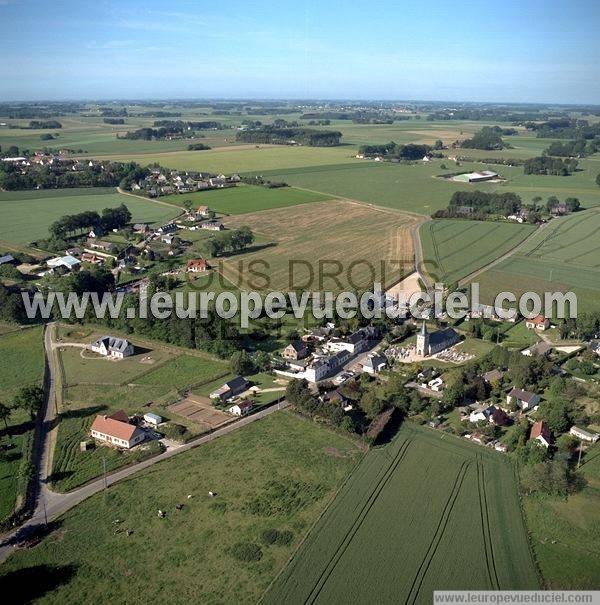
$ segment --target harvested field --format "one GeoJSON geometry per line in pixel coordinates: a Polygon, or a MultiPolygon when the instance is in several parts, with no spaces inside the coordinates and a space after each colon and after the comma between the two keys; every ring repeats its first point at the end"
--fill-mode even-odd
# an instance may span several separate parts
{"type": "Polygon", "coordinates": [[[416,228],[422,219],[414,216],[343,200],[335,200],[326,202],[247,214],[225,220],[226,225],[233,229],[247,224],[260,238],[260,244],[248,253],[222,260],[222,272],[235,284],[246,289],[262,289],[267,287],[283,290],[305,289],[319,291],[351,289],[360,290],[370,288],[375,281],[388,284],[413,271],[413,249],[411,229],[416,228]],[[248,275],[249,265],[254,260],[254,270],[268,275],[269,284],[265,284],[265,279],[248,275]]]}
{"type": "Polygon", "coordinates": [[[173,404],[167,409],[171,412],[184,417],[196,423],[207,426],[210,428],[216,428],[232,420],[232,416],[214,408],[209,398],[195,395],[190,395],[185,399],[173,404]]]}

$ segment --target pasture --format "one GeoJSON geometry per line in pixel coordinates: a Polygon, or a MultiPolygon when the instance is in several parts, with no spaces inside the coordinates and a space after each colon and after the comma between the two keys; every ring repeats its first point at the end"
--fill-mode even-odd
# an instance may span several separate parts
{"type": "Polygon", "coordinates": [[[424,265],[427,272],[433,279],[447,285],[456,282],[514,248],[535,230],[533,225],[446,219],[437,219],[423,224],[420,230],[424,265]]]}
{"type": "Polygon", "coordinates": [[[0,211],[3,220],[0,225],[0,240],[18,244],[28,243],[48,237],[48,228],[52,222],[67,214],[74,214],[88,210],[100,211],[107,207],[116,207],[124,203],[132,213],[132,222],[163,223],[179,214],[177,209],[166,204],[158,203],[138,197],[118,194],[111,188],[99,188],[97,189],[71,189],[13,192],[0,192],[0,211]]]}
{"type": "Polygon", "coordinates": [[[591,209],[554,220],[544,229],[538,233],[515,255],[488,271],[477,277],[485,303],[491,301],[499,291],[512,291],[518,296],[528,291],[542,292],[551,291],[565,292],[571,290],[577,294],[579,312],[598,307],[598,292],[600,288],[600,264],[598,260],[596,234],[600,226],[600,212],[596,209],[591,209]]]}
{"type": "Polygon", "coordinates": [[[600,495],[600,446],[597,445],[586,452],[580,471],[587,483],[583,490],[564,498],[545,497],[532,495],[524,497],[524,505],[527,524],[532,536],[532,545],[543,576],[549,589],[584,590],[597,590],[599,586],[600,570],[600,528],[598,524],[598,499],[600,495]]]}
{"type": "Polygon", "coordinates": [[[497,453],[465,443],[454,437],[406,423],[391,444],[372,449],[362,461],[265,597],[264,603],[369,603],[375,593],[379,602],[431,603],[433,589],[512,590],[535,589],[539,586],[521,515],[515,478],[510,464],[497,453]]]}
{"type": "MultiPolygon", "coordinates": [[[[20,387],[42,383],[44,369],[43,329],[39,327],[8,331],[0,335],[0,403],[11,406],[15,395],[20,387]]],[[[3,421],[0,427],[0,445],[7,448],[0,452],[0,522],[4,521],[21,501],[26,487],[20,479],[20,471],[26,458],[30,457],[30,449],[33,436],[33,426],[27,411],[15,408],[7,422],[8,432],[3,421]]]]}
{"type": "Polygon", "coordinates": [[[152,594],[155,601],[179,604],[194,602],[256,603],[327,505],[335,491],[352,470],[361,455],[353,440],[286,412],[278,412],[237,431],[157,465],[94,496],[66,514],[58,523],[58,529],[35,548],[13,553],[0,570],[0,582],[7,587],[18,581],[19,573],[41,574],[28,584],[29,596],[40,603],[80,601],[83,594],[88,601],[132,602],[142,593],[152,594]],[[270,545],[263,533],[274,529],[286,538],[270,545]],[[54,590],[44,593],[43,585],[52,577],[54,590]],[[157,517],[158,508],[167,511],[164,520],[157,517]],[[216,499],[208,497],[209,489],[217,493],[216,499]],[[181,511],[175,509],[177,503],[185,503],[181,511]],[[117,518],[123,521],[116,526],[112,521],[117,518]],[[124,529],[134,530],[128,537],[124,529]]]}
{"type": "Polygon", "coordinates": [[[241,214],[276,208],[293,206],[312,202],[325,201],[329,196],[313,192],[287,187],[270,189],[265,187],[245,185],[239,185],[235,187],[194,193],[183,195],[174,195],[161,198],[161,200],[182,206],[185,201],[190,200],[194,206],[207,205],[213,210],[221,214],[241,214]]]}
{"type": "Polygon", "coordinates": [[[247,253],[221,259],[220,269],[231,282],[246,289],[264,289],[268,287],[286,291],[301,288],[305,290],[336,291],[347,288],[359,290],[369,288],[377,280],[387,285],[413,270],[413,252],[411,230],[418,225],[418,218],[347,201],[333,200],[325,202],[259,212],[228,218],[225,222],[230,229],[248,225],[264,242],[247,253]],[[332,273],[336,276],[327,277],[326,272],[332,273]]]}

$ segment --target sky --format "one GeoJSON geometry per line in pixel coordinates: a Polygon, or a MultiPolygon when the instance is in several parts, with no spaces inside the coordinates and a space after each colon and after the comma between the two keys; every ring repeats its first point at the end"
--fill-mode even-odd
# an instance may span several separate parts
{"type": "Polygon", "coordinates": [[[302,0],[140,1],[0,0],[0,100],[235,98],[353,99],[576,103],[600,104],[600,3],[596,0],[545,0],[461,1],[302,0]]]}

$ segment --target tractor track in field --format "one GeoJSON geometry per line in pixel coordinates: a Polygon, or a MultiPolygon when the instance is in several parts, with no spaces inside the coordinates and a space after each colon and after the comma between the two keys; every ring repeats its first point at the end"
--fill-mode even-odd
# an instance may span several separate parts
{"type": "Polygon", "coordinates": [[[314,603],[343,555],[375,503],[383,489],[397,468],[404,458],[407,451],[412,442],[412,438],[407,438],[401,447],[398,453],[392,460],[384,473],[377,483],[375,488],[368,497],[362,508],[323,571],[317,581],[306,600],[304,604],[314,603]]]}
{"type": "Polygon", "coordinates": [[[447,500],[439,520],[436,530],[412,582],[408,596],[405,602],[408,605],[414,605],[421,589],[424,580],[446,528],[456,501],[461,489],[470,461],[464,461],[461,466],[457,475],[451,492],[447,500]]]}
{"type": "Polygon", "coordinates": [[[485,471],[483,462],[479,453],[477,456],[477,478],[481,520],[484,545],[484,550],[487,570],[491,588],[496,590],[500,590],[500,586],[495,562],[489,517],[489,510],[487,504],[487,496],[485,488],[485,471]]]}

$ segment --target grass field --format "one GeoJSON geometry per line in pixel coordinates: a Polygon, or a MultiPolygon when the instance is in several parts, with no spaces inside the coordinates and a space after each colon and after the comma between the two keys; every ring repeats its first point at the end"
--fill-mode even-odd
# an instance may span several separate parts
{"type": "Polygon", "coordinates": [[[162,201],[181,205],[187,200],[191,200],[195,206],[207,205],[218,213],[229,214],[240,214],[301,204],[326,200],[329,196],[288,187],[272,189],[258,186],[238,185],[237,187],[201,192],[197,192],[185,195],[175,195],[161,198],[162,201]]]}
{"type": "Polygon", "coordinates": [[[115,207],[125,203],[132,214],[132,222],[161,223],[179,214],[177,209],[137,197],[120,195],[110,188],[101,188],[100,190],[78,189],[68,189],[44,191],[0,192],[0,211],[3,220],[0,226],[0,240],[17,243],[29,243],[49,236],[48,228],[51,223],[67,214],[73,214],[89,210],[101,211],[104,207],[115,207]]]}
{"type": "MultiPolygon", "coordinates": [[[[177,398],[177,391],[196,385],[211,381],[227,374],[228,368],[226,363],[202,354],[183,354],[178,350],[162,345],[150,346],[144,340],[143,345],[136,341],[136,355],[119,361],[111,361],[79,348],[64,347],[60,352],[60,364],[64,387],[63,400],[60,410],[57,439],[54,458],[52,479],[54,488],[60,491],[67,491],[100,475],[104,459],[109,471],[134,462],[156,453],[155,449],[144,447],[124,452],[105,447],[97,447],[85,452],[79,452],[79,443],[86,438],[91,424],[97,414],[123,409],[129,414],[154,411],[167,420],[172,419],[188,426],[181,418],[174,418],[165,408],[177,398]]],[[[65,341],[69,341],[69,329],[63,329],[61,333],[65,341]]],[[[198,433],[198,428],[189,423],[188,427],[192,433],[198,433]]],[[[91,341],[97,335],[85,332],[87,340],[91,341]]]]}
{"type": "MultiPolygon", "coordinates": [[[[60,520],[58,530],[33,549],[14,553],[2,567],[0,581],[5,587],[17,582],[20,574],[34,574],[35,581],[27,583],[31,597],[38,598],[40,603],[79,602],[83,597],[90,602],[130,602],[138,599],[141,593],[152,594],[155,601],[176,604],[191,603],[256,603],[327,504],[331,496],[355,465],[360,454],[352,441],[321,426],[306,421],[286,412],[279,412],[228,435],[156,466],[87,500],[60,520]],[[291,532],[289,544],[266,545],[260,536],[268,529],[291,532]],[[240,561],[236,557],[240,544],[258,544],[260,552],[258,561],[240,561]],[[165,519],[158,518],[156,512],[159,508],[168,512],[165,519]],[[214,499],[207,496],[209,489],[218,493],[214,499]],[[175,509],[176,503],[185,503],[181,512],[175,509]],[[117,517],[123,522],[116,526],[112,523],[117,517]],[[127,538],[125,528],[133,529],[127,538]]],[[[21,581],[18,594],[24,595],[25,587],[21,581]]]]}
{"type": "Polygon", "coordinates": [[[484,266],[513,248],[534,231],[535,226],[503,223],[445,219],[439,219],[424,223],[421,227],[421,238],[425,268],[429,275],[437,281],[449,284],[457,281],[484,266]]]}
{"type": "Polygon", "coordinates": [[[600,527],[598,523],[598,505],[600,497],[600,446],[596,446],[588,451],[580,470],[588,485],[580,492],[563,499],[548,497],[526,496],[524,501],[527,523],[532,536],[532,541],[537,560],[549,588],[598,590],[600,586],[600,527]]]}
{"type": "MultiPolygon", "coordinates": [[[[43,378],[44,366],[43,333],[42,328],[37,327],[7,332],[0,336],[0,402],[11,406],[13,398],[20,387],[40,383],[43,378]]],[[[10,437],[6,434],[4,423],[0,424],[0,444],[9,447],[6,451],[0,452],[0,523],[14,511],[15,504],[19,504],[25,487],[19,478],[19,470],[25,457],[30,455],[29,449],[33,435],[33,426],[27,412],[19,409],[13,412],[8,422],[10,437]]]]}
{"type": "Polygon", "coordinates": [[[266,596],[265,603],[366,603],[376,594],[378,603],[431,603],[433,589],[536,589],[538,583],[521,516],[513,471],[507,461],[493,452],[464,443],[453,437],[412,425],[405,425],[390,444],[370,451],[266,596]]]}
{"type": "Polygon", "coordinates": [[[383,276],[383,282],[390,283],[400,277],[401,273],[412,272],[413,248],[409,229],[417,224],[418,219],[408,215],[385,211],[346,201],[333,200],[326,202],[265,211],[229,218],[225,222],[228,227],[250,226],[262,239],[263,245],[260,249],[225,259],[221,263],[224,274],[236,285],[241,277],[243,287],[250,289],[263,289],[264,279],[250,274],[249,262],[256,261],[255,271],[267,274],[272,288],[288,291],[301,287],[305,290],[339,291],[340,287],[367,288],[383,276]],[[319,262],[323,263],[324,270],[337,272],[340,276],[329,278],[319,271],[319,262]],[[319,275],[323,274],[322,283],[319,283],[319,275]]]}
{"type": "Polygon", "coordinates": [[[599,308],[598,293],[600,289],[600,263],[598,259],[598,246],[596,234],[600,226],[600,211],[591,209],[553,220],[548,227],[538,233],[517,254],[476,278],[481,287],[482,297],[490,301],[500,291],[511,291],[518,295],[528,291],[542,292],[549,291],[573,291],[577,294],[579,311],[599,308]]]}

